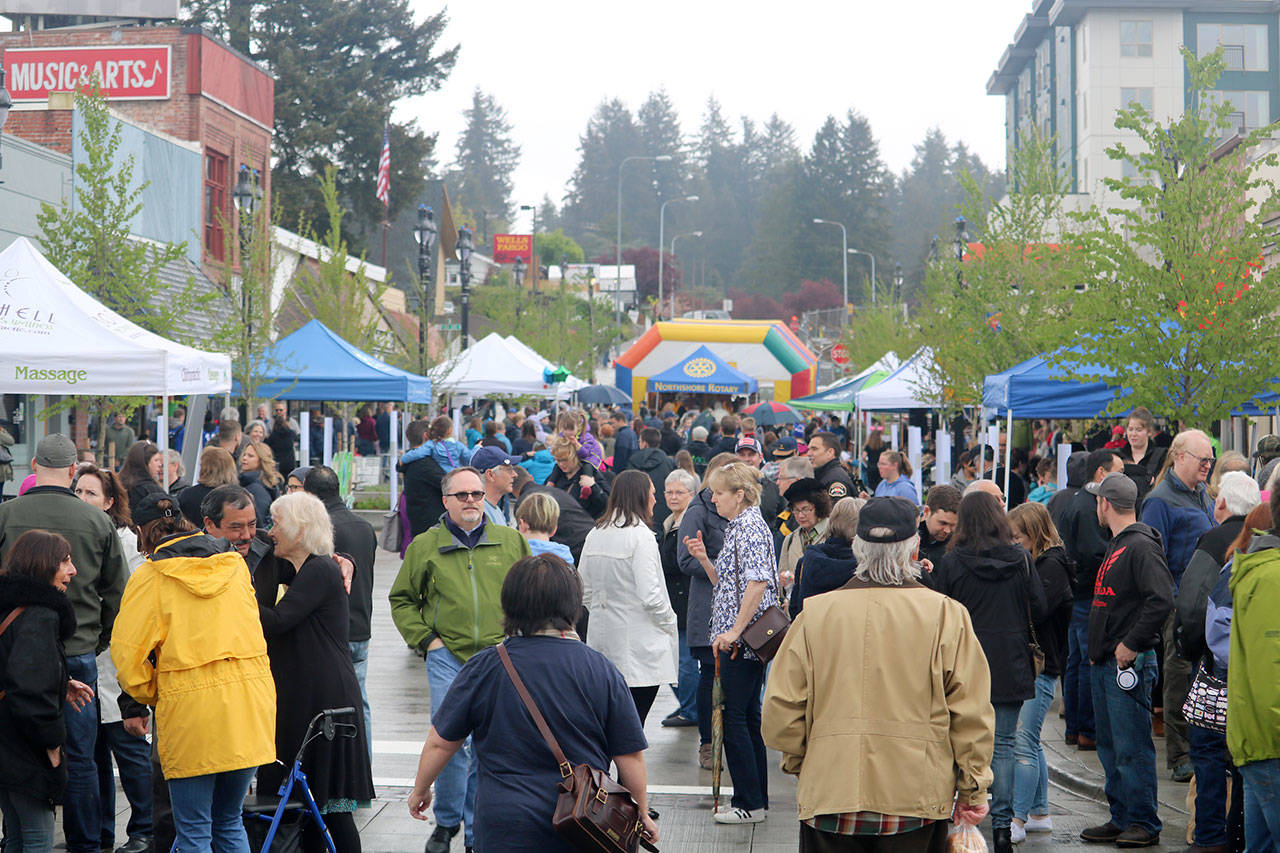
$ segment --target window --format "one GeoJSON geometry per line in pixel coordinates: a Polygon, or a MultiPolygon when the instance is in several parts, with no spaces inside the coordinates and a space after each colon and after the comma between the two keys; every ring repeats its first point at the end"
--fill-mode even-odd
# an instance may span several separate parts
{"type": "Polygon", "coordinates": [[[1151,57],[1153,53],[1153,25],[1151,21],[1122,21],[1120,23],[1120,56],[1125,57],[1151,57]]]}
{"type": "Polygon", "coordinates": [[[1136,103],[1149,113],[1153,112],[1153,89],[1149,87],[1122,87],[1120,91],[1120,109],[1129,109],[1132,103],[1136,103]]]}
{"type": "Polygon", "coordinates": [[[225,260],[225,244],[224,225],[230,222],[231,217],[228,205],[228,156],[208,148],[205,156],[203,230],[205,252],[208,257],[219,262],[225,260]]]}
{"type": "Polygon", "coordinates": [[[1269,92],[1263,91],[1240,91],[1214,90],[1206,93],[1206,105],[1211,107],[1225,102],[1231,104],[1233,111],[1232,120],[1237,130],[1245,131],[1260,128],[1270,123],[1271,119],[1269,92]]]}
{"type": "Polygon", "coordinates": [[[1234,71],[1269,71],[1268,26],[1261,24],[1251,25],[1197,24],[1197,55],[1202,58],[1222,46],[1227,70],[1234,71]]]}

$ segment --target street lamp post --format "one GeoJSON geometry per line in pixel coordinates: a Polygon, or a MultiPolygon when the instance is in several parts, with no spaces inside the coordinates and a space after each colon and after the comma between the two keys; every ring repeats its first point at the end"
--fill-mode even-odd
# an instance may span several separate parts
{"type": "Polygon", "coordinates": [[[954,229],[953,246],[954,254],[957,264],[957,270],[956,274],[957,282],[960,286],[964,285],[961,268],[966,252],[968,239],[966,218],[959,216],[954,219],[954,229]]]}
{"type": "Polygon", "coordinates": [[[531,258],[530,263],[532,267],[532,280],[531,282],[533,293],[536,297],[538,288],[538,275],[540,266],[536,252],[537,207],[533,205],[520,205],[520,211],[528,210],[532,212],[531,249],[531,258]]]}
{"type": "MultiPolygon", "coordinates": [[[[674,257],[676,253],[675,250],[676,242],[683,237],[688,237],[701,238],[704,233],[700,230],[695,231],[673,236],[671,247],[671,253],[674,257]]],[[[675,319],[675,292],[673,287],[670,300],[672,319],[675,319]]]]}
{"type": "MultiPolygon", "coordinates": [[[[13,103],[11,96],[5,85],[5,70],[0,66],[0,136],[2,136],[2,131],[13,103]]],[[[0,156],[0,168],[2,168],[2,156],[0,156]]]]}
{"type": "MultiPolygon", "coordinates": [[[[250,246],[253,235],[253,218],[262,194],[261,188],[257,185],[256,170],[252,170],[247,164],[241,163],[232,195],[238,214],[237,222],[239,241],[241,273],[241,296],[242,324],[245,330],[243,357],[248,359],[253,335],[253,312],[252,299],[246,284],[246,277],[248,273],[250,246]]],[[[5,97],[0,94],[0,102],[5,97]]]]}
{"type": "Polygon", "coordinates": [[[461,349],[467,349],[469,341],[469,310],[471,267],[473,248],[472,232],[468,227],[464,226],[458,230],[457,251],[459,262],[459,277],[461,288],[462,311],[461,316],[461,349]]]}
{"type": "Polygon", "coordinates": [[[847,231],[844,225],[838,222],[819,218],[814,218],[812,223],[833,225],[839,227],[842,233],[843,294],[843,299],[846,312],[849,303],[848,296],[848,268],[847,257],[848,253],[847,238],[847,231]]]}
{"type": "Polygon", "coordinates": [[[894,296],[895,300],[902,298],[902,290],[904,282],[904,276],[901,263],[896,263],[893,280],[894,284],[894,296]]]}
{"type": "MultiPolygon", "coordinates": [[[[846,253],[850,254],[867,256],[870,260],[871,270],[871,300],[873,306],[876,302],[876,263],[874,254],[856,249],[848,249],[846,253]]],[[[846,288],[846,312],[848,303],[847,294],[847,285],[846,288]]]]}
{"type": "Polygon", "coordinates": [[[418,216],[414,231],[419,247],[418,262],[419,282],[421,290],[419,301],[419,371],[425,375],[427,364],[427,333],[429,322],[433,318],[435,305],[434,286],[434,270],[435,248],[438,235],[438,227],[435,222],[433,209],[425,204],[420,204],[418,208],[418,216]]]}
{"type": "Polygon", "coordinates": [[[634,155],[623,158],[618,170],[615,259],[615,323],[621,329],[621,250],[622,228],[622,181],[624,166],[631,161],[671,162],[673,156],[665,155],[634,155]]]}
{"type": "Polygon", "coordinates": [[[664,269],[665,265],[663,256],[664,238],[664,218],[666,205],[673,202],[683,201],[692,203],[699,201],[699,196],[691,195],[683,198],[671,199],[663,202],[660,207],[660,226],[658,282],[657,297],[657,310],[660,317],[663,299],[664,283],[664,269]]]}

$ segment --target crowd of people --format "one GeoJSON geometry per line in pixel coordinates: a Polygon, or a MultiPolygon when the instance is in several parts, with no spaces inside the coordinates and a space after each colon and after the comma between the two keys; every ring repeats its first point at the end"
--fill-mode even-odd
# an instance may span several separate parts
{"type": "MultiPolygon", "coordinates": [[[[445,853],[460,832],[467,850],[571,849],[550,827],[561,770],[524,702],[537,706],[569,761],[615,772],[637,801],[646,838],[659,839],[646,803],[645,720],[665,684],[677,701],[661,726],[691,729],[689,762],[713,763],[713,686],[718,680],[724,754],[734,793],[716,824],[755,824],[769,817],[769,747],[797,777],[800,850],[943,849],[949,824],[990,821],[997,853],[1052,829],[1042,731],[1060,685],[1068,746],[1097,752],[1105,773],[1110,820],[1081,832],[1083,841],[1138,848],[1159,843],[1156,738],[1163,734],[1168,774],[1196,782],[1194,853],[1269,849],[1279,838],[1280,733],[1275,611],[1280,585],[1280,535],[1272,532],[1280,439],[1264,438],[1254,459],[1216,451],[1208,434],[1188,428],[1166,437],[1140,408],[1099,445],[1071,453],[1061,486],[1052,454],[1067,439],[1049,424],[1038,425],[1030,450],[963,447],[955,468],[918,495],[907,455],[885,446],[879,429],[859,448],[837,416],[766,428],[747,417],[672,404],[660,411],[465,411],[461,430],[447,415],[407,422],[402,457],[402,564],[388,594],[395,628],[424,662],[431,721],[408,806],[413,817],[436,819],[425,852],[445,853]],[[792,620],[777,654],[747,642],[752,624],[780,607],[792,620]]],[[[374,529],[345,506],[333,469],[303,465],[266,430],[226,417],[201,455],[197,482],[176,490],[155,445],[134,441],[119,468],[82,462],[69,438],[51,434],[35,449],[33,487],[0,507],[0,664],[7,696],[0,704],[0,797],[8,849],[48,850],[55,803],[62,802],[67,849],[80,853],[114,846],[112,760],[131,808],[125,852],[246,848],[240,806],[251,785],[274,792],[313,715],[329,707],[355,707],[355,737],[323,742],[306,754],[304,769],[338,851],[360,850],[353,811],[372,796],[372,715],[364,682],[372,615],[374,529]]],[[[304,850],[325,846],[318,825],[303,835],[304,850]]],[[[376,453],[383,441],[368,411],[368,438],[376,453]]],[[[277,403],[274,421],[289,431],[288,408],[277,403]]]]}

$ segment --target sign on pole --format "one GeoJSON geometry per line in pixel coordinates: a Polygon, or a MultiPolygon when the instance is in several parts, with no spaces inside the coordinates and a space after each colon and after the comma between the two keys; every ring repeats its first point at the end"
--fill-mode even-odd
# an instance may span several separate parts
{"type": "Polygon", "coordinates": [[[831,358],[834,363],[840,365],[846,365],[850,360],[850,354],[847,348],[842,344],[836,343],[831,350],[831,358]]]}

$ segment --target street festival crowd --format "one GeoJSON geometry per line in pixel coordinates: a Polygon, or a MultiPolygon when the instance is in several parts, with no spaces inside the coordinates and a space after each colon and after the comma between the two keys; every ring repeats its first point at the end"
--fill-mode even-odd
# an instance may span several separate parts
{"type": "MultiPolygon", "coordinates": [[[[862,447],[836,415],[768,427],[709,400],[683,400],[656,411],[464,409],[461,425],[444,416],[407,423],[399,538],[403,563],[389,593],[392,617],[407,646],[423,658],[431,715],[408,810],[435,823],[425,853],[446,852],[461,831],[468,851],[576,849],[551,826],[561,773],[530,712],[536,706],[568,762],[611,772],[635,799],[645,842],[660,838],[646,800],[645,717],[666,684],[679,705],[660,725],[697,730],[688,760],[710,769],[720,741],[734,794],[716,824],[754,824],[768,818],[769,747],[798,779],[799,848],[805,851],[946,849],[949,834],[989,819],[997,853],[1052,829],[1041,727],[1060,687],[1068,746],[1098,752],[1111,819],[1081,832],[1082,841],[1138,848],[1160,842],[1157,779],[1195,782],[1193,852],[1280,850],[1280,542],[1280,436],[1262,437],[1252,458],[1216,449],[1204,431],[1161,429],[1148,410],[1070,436],[1052,422],[1035,423],[1029,447],[998,448],[962,440],[956,471],[938,471],[928,451],[920,496],[906,455],[888,447],[878,422],[862,447]],[[786,630],[780,646],[751,629],[763,619],[786,630]],[[1054,452],[1064,442],[1074,446],[1061,484],[1054,452]]],[[[335,470],[292,455],[297,427],[283,402],[244,430],[231,407],[215,421],[193,485],[176,476],[160,450],[117,416],[105,435],[124,462],[86,461],[64,434],[40,439],[21,496],[0,503],[0,795],[6,853],[51,850],[57,804],[69,852],[115,849],[114,764],[130,810],[123,852],[250,850],[242,813],[246,792],[275,793],[317,712],[351,707],[352,736],[314,741],[301,762],[324,822],[302,826],[301,849],[360,851],[354,810],[372,798],[372,720],[366,688],[376,530],[346,506],[335,470]]],[[[355,437],[359,452],[386,452],[387,407],[362,413],[355,437]]]]}

